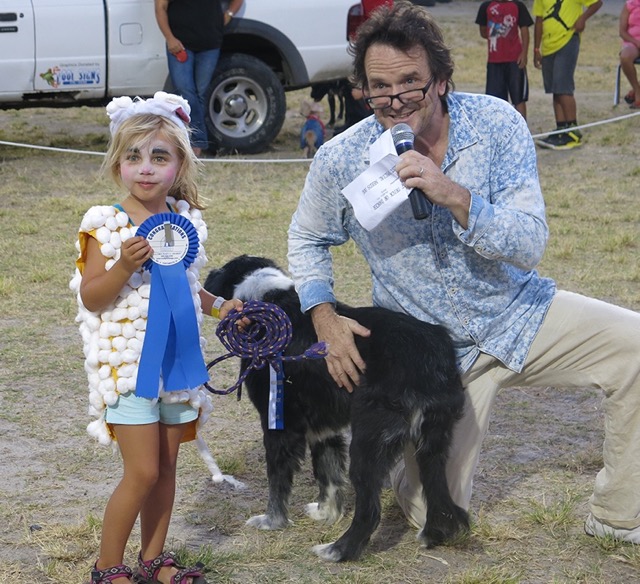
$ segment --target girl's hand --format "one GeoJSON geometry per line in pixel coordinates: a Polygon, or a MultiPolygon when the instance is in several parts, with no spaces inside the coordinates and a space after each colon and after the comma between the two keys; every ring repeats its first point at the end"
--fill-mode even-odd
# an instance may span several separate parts
{"type": "Polygon", "coordinates": [[[120,259],[118,261],[122,268],[131,274],[143,265],[149,259],[153,256],[153,249],[147,240],[141,236],[135,236],[122,243],[120,259]]]}
{"type": "Polygon", "coordinates": [[[242,311],[243,306],[243,302],[238,299],[232,299],[230,300],[225,300],[223,304],[221,305],[220,310],[219,316],[220,320],[224,319],[233,308],[239,312],[242,311]]]}

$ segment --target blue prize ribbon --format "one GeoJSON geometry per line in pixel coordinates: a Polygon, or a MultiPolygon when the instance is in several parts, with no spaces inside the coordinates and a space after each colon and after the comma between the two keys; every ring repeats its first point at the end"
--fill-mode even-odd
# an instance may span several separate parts
{"type": "Polygon", "coordinates": [[[135,392],[136,396],[154,399],[158,397],[161,374],[166,392],[197,388],[209,379],[201,350],[195,309],[187,277],[186,270],[196,257],[198,246],[198,235],[192,223],[182,215],[163,213],[148,218],[138,229],[137,234],[146,237],[157,227],[169,223],[178,226],[188,237],[188,249],[184,258],[175,264],[165,265],[150,260],[143,266],[151,271],[151,288],[146,332],[140,360],[135,392]]]}

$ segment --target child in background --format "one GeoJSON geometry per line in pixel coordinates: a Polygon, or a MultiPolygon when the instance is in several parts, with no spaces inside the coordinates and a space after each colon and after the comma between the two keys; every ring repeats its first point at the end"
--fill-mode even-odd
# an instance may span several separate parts
{"type": "Polygon", "coordinates": [[[583,143],[582,132],[577,128],[577,105],[575,97],[575,73],[580,49],[581,35],[585,29],[587,20],[597,12],[603,4],[602,0],[534,0],[532,11],[535,19],[534,28],[534,67],[541,69],[545,93],[552,94],[556,132],[535,142],[541,147],[556,150],[564,150],[580,147],[583,143]]]}
{"type": "Polygon", "coordinates": [[[111,139],[104,166],[128,193],[121,205],[92,207],[85,215],[80,226],[76,275],[70,285],[78,296],[80,330],[83,339],[90,393],[90,412],[98,418],[88,426],[88,432],[105,444],[117,440],[123,460],[123,476],[110,498],[105,511],[99,557],[91,574],[92,584],[113,584],[138,583],[207,584],[200,569],[179,567],[173,554],[163,552],[174,502],[177,459],[180,443],[194,439],[196,430],[212,410],[211,400],[201,387],[165,392],[162,378],[152,376],[152,385],[158,387],[158,399],[136,396],[139,365],[148,323],[157,317],[149,317],[150,272],[142,267],[154,254],[149,240],[136,234],[139,225],[153,215],[168,213],[188,219],[197,232],[197,254],[185,274],[191,294],[185,306],[194,308],[195,331],[202,350],[204,340],[198,335],[203,313],[223,317],[232,309],[242,309],[241,301],[212,297],[198,282],[199,271],[206,261],[203,245],[207,235],[195,182],[197,162],[189,141],[189,104],[180,97],[159,92],[151,99],[116,98],[106,108],[111,120],[111,139]],[[142,542],[136,576],[123,562],[125,548],[138,515],[140,520],[142,542]]]}
{"type": "Polygon", "coordinates": [[[529,91],[526,67],[529,43],[529,27],[533,25],[533,20],[526,6],[519,0],[487,0],[480,5],[475,23],[479,25],[480,35],[488,41],[488,54],[486,88],[486,94],[495,96],[506,101],[510,99],[516,110],[526,119],[526,106],[529,91]]]}
{"type": "Polygon", "coordinates": [[[634,62],[640,55],[640,0],[626,0],[620,15],[619,26],[619,33],[622,40],[622,48],[620,54],[620,62],[622,70],[631,85],[631,89],[624,98],[632,109],[640,109],[640,88],[636,68],[634,62]]]}
{"type": "Polygon", "coordinates": [[[306,158],[313,158],[318,148],[324,143],[325,131],[325,127],[319,116],[322,114],[322,105],[318,102],[311,102],[304,100],[301,105],[300,113],[305,117],[305,121],[301,129],[300,140],[300,146],[303,151],[306,158]]]}

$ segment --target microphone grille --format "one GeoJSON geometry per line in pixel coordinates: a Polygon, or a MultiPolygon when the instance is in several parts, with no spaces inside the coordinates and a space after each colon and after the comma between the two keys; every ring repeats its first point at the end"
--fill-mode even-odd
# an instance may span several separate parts
{"type": "Polygon", "coordinates": [[[395,146],[396,145],[408,142],[413,145],[415,137],[413,131],[409,125],[405,123],[399,123],[391,128],[391,135],[395,146]]]}

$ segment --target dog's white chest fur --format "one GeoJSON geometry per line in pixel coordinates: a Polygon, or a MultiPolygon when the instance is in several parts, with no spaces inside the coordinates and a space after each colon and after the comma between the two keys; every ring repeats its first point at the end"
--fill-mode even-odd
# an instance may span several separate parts
{"type": "Polygon", "coordinates": [[[254,271],[235,287],[234,292],[234,297],[246,300],[262,300],[266,293],[276,290],[288,290],[293,285],[293,281],[279,270],[271,267],[266,267],[254,271]]]}

